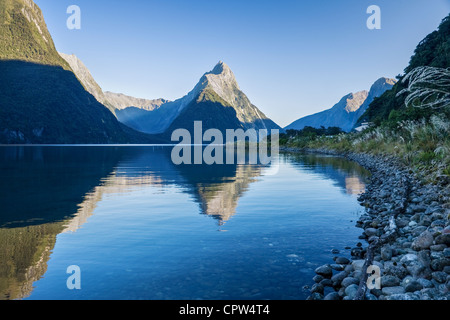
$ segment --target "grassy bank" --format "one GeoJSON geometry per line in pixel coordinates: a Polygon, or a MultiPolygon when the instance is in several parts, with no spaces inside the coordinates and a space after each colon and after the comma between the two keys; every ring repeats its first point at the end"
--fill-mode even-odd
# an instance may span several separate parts
{"type": "Polygon", "coordinates": [[[376,155],[388,155],[397,157],[401,162],[413,170],[425,182],[434,182],[440,179],[447,179],[450,174],[450,119],[446,114],[439,115],[435,114],[427,119],[423,118],[419,120],[402,120],[395,125],[386,124],[370,128],[358,133],[342,133],[335,135],[327,135],[305,134],[301,131],[295,132],[291,131],[280,136],[280,146],[294,148],[329,149],[341,152],[355,152],[368,153],[376,155]]]}

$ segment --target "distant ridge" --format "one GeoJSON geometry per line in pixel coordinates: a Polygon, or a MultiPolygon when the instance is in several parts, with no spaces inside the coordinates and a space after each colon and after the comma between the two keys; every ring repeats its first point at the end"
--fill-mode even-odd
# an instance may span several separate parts
{"type": "Polygon", "coordinates": [[[284,128],[287,130],[290,129],[300,130],[307,126],[316,128],[325,127],[338,127],[347,132],[351,131],[355,126],[360,118],[368,108],[371,102],[377,97],[381,96],[386,91],[391,89],[397,80],[383,77],[374,82],[369,91],[364,90],[359,92],[349,94],[345,96],[335,105],[330,109],[308,116],[299,119],[284,128]]]}
{"type": "Polygon", "coordinates": [[[77,56],[73,54],[69,55],[64,53],[58,53],[69,65],[86,90],[94,96],[97,100],[108,108],[112,112],[115,114],[117,110],[121,110],[130,107],[151,111],[158,108],[163,104],[168,102],[168,100],[162,99],[155,99],[151,100],[147,99],[137,98],[120,93],[115,93],[107,91],[105,93],[95,80],[86,66],[77,56]]]}

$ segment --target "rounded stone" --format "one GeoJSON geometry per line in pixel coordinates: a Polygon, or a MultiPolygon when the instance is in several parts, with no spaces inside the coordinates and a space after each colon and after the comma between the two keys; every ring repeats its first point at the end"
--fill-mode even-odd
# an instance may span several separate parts
{"type": "Polygon", "coordinates": [[[344,269],[344,265],[340,264],[332,264],[330,265],[333,270],[339,271],[343,271],[344,269]]]}
{"type": "Polygon", "coordinates": [[[340,300],[340,296],[339,296],[338,292],[332,292],[328,294],[324,297],[323,301],[324,300],[340,300]]]}
{"type": "Polygon", "coordinates": [[[355,278],[351,277],[347,277],[342,280],[341,284],[343,287],[347,287],[353,284],[359,285],[359,281],[355,278]]]}
{"type": "Polygon", "coordinates": [[[450,246],[450,233],[445,233],[447,234],[442,234],[436,237],[435,242],[437,244],[444,244],[448,246],[450,246]]]}
{"type": "Polygon", "coordinates": [[[423,285],[419,282],[415,280],[411,281],[405,286],[405,292],[413,292],[418,291],[422,289],[423,289],[423,285]]]}
{"type": "Polygon", "coordinates": [[[327,287],[332,287],[333,285],[333,281],[330,279],[323,279],[320,283],[322,286],[327,287]]]}
{"type": "Polygon", "coordinates": [[[411,246],[412,249],[418,251],[427,249],[432,245],[433,245],[434,238],[431,232],[427,231],[425,231],[419,235],[413,242],[411,246]]]}
{"type": "Polygon", "coordinates": [[[432,273],[432,278],[438,282],[441,283],[445,283],[446,281],[447,275],[446,273],[441,271],[437,271],[432,273]]]}
{"type": "Polygon", "coordinates": [[[348,276],[348,272],[344,271],[337,273],[336,275],[332,276],[331,281],[332,281],[334,286],[339,286],[341,284],[342,280],[346,278],[348,276]]]}
{"type": "Polygon", "coordinates": [[[343,264],[345,265],[350,263],[350,260],[348,258],[344,257],[337,257],[335,261],[338,264],[343,264]]]}
{"type": "Polygon", "coordinates": [[[376,236],[378,233],[378,229],[372,228],[369,228],[365,229],[364,233],[367,237],[376,236]]]}
{"type": "Polygon", "coordinates": [[[324,279],[324,277],[320,275],[317,275],[313,277],[314,282],[319,283],[324,279]]]}
{"type": "Polygon", "coordinates": [[[385,275],[381,277],[381,286],[384,287],[392,287],[399,286],[400,282],[400,280],[398,277],[391,275],[385,275]]]}
{"type": "Polygon", "coordinates": [[[315,273],[324,277],[325,278],[330,278],[332,275],[332,270],[331,266],[327,264],[328,265],[323,265],[315,269],[315,273]]]}
{"type": "Polygon", "coordinates": [[[395,286],[393,287],[388,287],[382,288],[382,293],[385,295],[402,294],[405,292],[404,288],[401,286],[395,286]]]}
{"type": "Polygon", "coordinates": [[[391,259],[393,254],[392,248],[389,246],[383,246],[381,249],[381,258],[385,261],[387,261],[391,259]]]}
{"type": "Polygon", "coordinates": [[[311,289],[311,293],[318,293],[323,294],[324,292],[324,288],[322,284],[318,283],[317,283],[313,285],[311,289]]]}
{"type": "Polygon", "coordinates": [[[354,284],[352,284],[345,288],[345,293],[348,298],[348,299],[352,300],[355,296],[358,290],[358,285],[354,284]]]}

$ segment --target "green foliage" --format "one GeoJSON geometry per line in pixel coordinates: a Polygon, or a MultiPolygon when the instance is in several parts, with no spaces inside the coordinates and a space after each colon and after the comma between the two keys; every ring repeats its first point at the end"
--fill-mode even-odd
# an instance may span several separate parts
{"type": "Polygon", "coordinates": [[[313,139],[318,136],[322,136],[326,135],[326,136],[339,134],[344,132],[338,127],[330,127],[326,128],[322,126],[321,128],[316,128],[308,126],[307,126],[301,130],[290,129],[286,130],[286,133],[279,135],[285,138],[296,137],[306,137],[312,139],[313,139]]]}
{"type": "Polygon", "coordinates": [[[408,66],[405,70],[405,73],[408,73],[418,66],[426,66],[442,68],[446,68],[450,66],[450,15],[443,19],[437,31],[432,32],[421,41],[415,50],[408,66]]]}
{"type": "MultiPolygon", "coordinates": [[[[392,89],[385,92],[382,96],[375,98],[366,112],[360,118],[359,122],[368,121],[380,126],[384,122],[392,122],[404,120],[417,120],[422,117],[429,118],[440,111],[430,109],[422,110],[406,110],[405,103],[406,94],[397,95],[406,88],[406,84],[402,82],[403,76],[398,76],[399,80],[392,89]]],[[[404,70],[406,74],[410,72],[415,68],[422,66],[427,66],[441,68],[450,68],[450,15],[443,19],[438,29],[430,34],[422,40],[416,48],[408,66],[404,70]]]]}
{"type": "Polygon", "coordinates": [[[0,0],[0,60],[19,60],[40,63],[48,65],[61,66],[66,70],[70,70],[69,66],[59,55],[56,50],[51,36],[48,31],[40,9],[33,3],[31,7],[22,0],[0,0]]]}

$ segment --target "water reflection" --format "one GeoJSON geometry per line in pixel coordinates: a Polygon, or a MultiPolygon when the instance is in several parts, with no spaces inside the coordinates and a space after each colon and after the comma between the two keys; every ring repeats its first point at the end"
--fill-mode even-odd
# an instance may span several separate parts
{"type": "MultiPolygon", "coordinates": [[[[174,166],[170,160],[170,148],[156,147],[0,147],[0,190],[1,200],[0,223],[0,299],[19,299],[29,296],[33,289],[32,285],[46,273],[48,261],[56,242],[57,235],[66,232],[76,232],[93,215],[97,205],[106,194],[122,195],[142,187],[150,186],[158,188],[164,193],[164,188],[175,186],[179,191],[187,193],[199,206],[199,213],[213,217],[220,226],[230,220],[237,210],[239,200],[254,182],[264,173],[265,167],[256,165],[188,165],[174,166]]],[[[349,194],[360,193],[364,188],[364,181],[360,179],[365,175],[361,168],[340,158],[308,155],[284,155],[285,161],[299,163],[300,170],[310,170],[331,180],[349,194]]]]}
{"type": "Polygon", "coordinates": [[[358,195],[364,192],[367,182],[367,180],[370,175],[369,171],[358,165],[345,159],[345,158],[336,156],[322,155],[295,153],[285,153],[285,161],[290,161],[297,163],[297,167],[301,170],[306,170],[322,176],[332,181],[346,193],[352,195],[358,195]]]}

